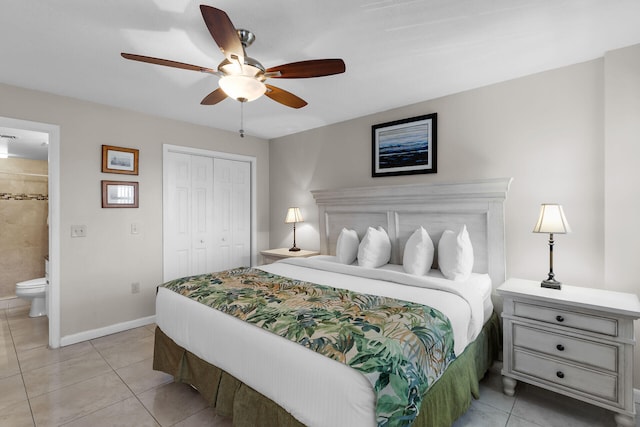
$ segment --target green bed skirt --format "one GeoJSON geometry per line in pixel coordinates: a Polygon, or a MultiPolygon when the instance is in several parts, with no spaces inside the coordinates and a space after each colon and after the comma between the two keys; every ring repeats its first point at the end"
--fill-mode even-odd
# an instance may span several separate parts
{"type": "MultiPolygon", "coordinates": [[[[175,381],[192,384],[208,402],[220,415],[232,417],[234,427],[299,427],[304,426],[285,410],[275,403],[216,366],[212,365],[179,346],[158,327],[155,333],[155,340],[153,369],[173,375],[175,381]]],[[[454,421],[468,410],[472,397],[479,398],[479,382],[498,355],[502,343],[499,317],[494,313],[484,326],[480,334],[448,368],[438,381],[431,387],[422,402],[420,413],[412,427],[450,427],[454,421]]]]}

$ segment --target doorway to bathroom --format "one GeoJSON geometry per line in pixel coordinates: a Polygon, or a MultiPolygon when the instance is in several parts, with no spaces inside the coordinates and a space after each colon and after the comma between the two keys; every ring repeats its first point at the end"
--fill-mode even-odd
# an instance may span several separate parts
{"type": "MultiPolygon", "coordinates": [[[[46,172],[39,173],[35,172],[30,175],[25,175],[30,172],[16,172],[23,173],[22,177],[29,179],[47,179],[46,196],[48,200],[48,208],[46,214],[46,221],[48,225],[48,247],[41,250],[48,255],[49,263],[48,272],[49,284],[47,296],[47,304],[49,336],[48,341],[49,347],[56,348],[60,346],[60,234],[59,230],[60,220],[59,198],[60,188],[59,162],[60,158],[60,126],[4,117],[0,117],[0,135],[5,135],[5,138],[0,138],[0,158],[25,158],[29,156],[37,156],[36,152],[42,152],[42,146],[39,151],[31,140],[33,147],[28,148],[20,145],[20,138],[24,137],[26,142],[27,137],[39,135],[48,140],[46,159],[47,163],[46,172]]],[[[23,194],[19,191],[5,197],[21,198],[38,197],[38,191],[30,195],[27,193],[23,194]]]]}

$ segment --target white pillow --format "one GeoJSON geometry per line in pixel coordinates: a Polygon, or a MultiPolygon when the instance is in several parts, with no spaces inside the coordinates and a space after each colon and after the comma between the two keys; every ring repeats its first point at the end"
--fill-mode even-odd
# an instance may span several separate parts
{"type": "Polygon", "coordinates": [[[463,281],[467,280],[472,271],[474,260],[473,249],[468,232],[464,224],[458,233],[450,230],[444,231],[438,245],[438,263],[441,273],[448,279],[456,281],[463,281]]]}
{"type": "Polygon", "coordinates": [[[359,265],[363,267],[376,268],[388,263],[391,252],[391,242],[385,230],[381,226],[376,229],[372,227],[368,227],[367,231],[358,248],[358,252],[357,256],[359,265]]]}
{"type": "Polygon", "coordinates": [[[430,269],[433,262],[434,254],[434,245],[427,231],[422,227],[418,228],[414,232],[406,242],[403,257],[403,267],[405,272],[415,275],[425,275],[430,269]]]}
{"type": "Polygon", "coordinates": [[[346,264],[352,264],[356,259],[358,253],[359,239],[355,230],[343,228],[338,236],[336,248],[336,256],[339,262],[346,264]]]}

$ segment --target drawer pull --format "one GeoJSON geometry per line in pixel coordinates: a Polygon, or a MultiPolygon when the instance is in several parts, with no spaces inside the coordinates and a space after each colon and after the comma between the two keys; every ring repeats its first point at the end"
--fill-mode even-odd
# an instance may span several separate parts
{"type": "Polygon", "coordinates": [[[561,322],[565,321],[564,320],[564,317],[560,315],[557,315],[556,317],[556,321],[561,322]]]}
{"type": "Polygon", "coordinates": [[[564,351],[565,349],[565,348],[562,344],[558,344],[556,347],[558,351],[564,351]]]}
{"type": "Polygon", "coordinates": [[[562,371],[557,371],[556,374],[557,377],[561,379],[564,378],[565,375],[564,374],[562,371]]]}

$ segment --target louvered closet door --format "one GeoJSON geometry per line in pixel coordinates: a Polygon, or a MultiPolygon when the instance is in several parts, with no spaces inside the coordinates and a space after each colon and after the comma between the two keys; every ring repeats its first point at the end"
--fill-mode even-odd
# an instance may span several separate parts
{"type": "Polygon", "coordinates": [[[242,266],[250,266],[250,246],[251,178],[251,168],[248,162],[214,158],[214,215],[215,227],[214,270],[222,270],[242,266]]]}

